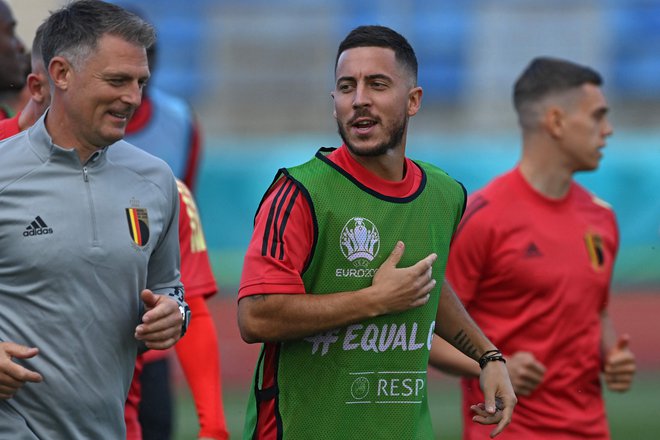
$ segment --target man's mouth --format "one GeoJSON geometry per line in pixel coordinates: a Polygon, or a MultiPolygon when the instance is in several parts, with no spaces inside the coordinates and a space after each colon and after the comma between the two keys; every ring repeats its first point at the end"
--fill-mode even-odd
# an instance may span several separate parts
{"type": "Polygon", "coordinates": [[[126,121],[130,119],[132,112],[127,110],[128,111],[109,111],[108,113],[112,116],[116,118],[121,119],[126,121]]]}
{"type": "Polygon", "coordinates": [[[378,122],[374,119],[361,117],[363,118],[357,118],[350,124],[353,129],[359,134],[365,134],[369,132],[378,122]]]}

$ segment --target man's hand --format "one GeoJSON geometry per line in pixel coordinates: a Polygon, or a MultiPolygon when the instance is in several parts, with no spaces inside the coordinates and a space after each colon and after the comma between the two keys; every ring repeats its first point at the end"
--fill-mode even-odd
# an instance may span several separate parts
{"type": "Polygon", "coordinates": [[[412,266],[405,268],[396,268],[403,255],[405,248],[404,243],[399,241],[390,255],[379,268],[373,278],[372,286],[379,303],[382,307],[381,314],[397,313],[413,308],[425,305],[430,300],[430,291],[436,286],[436,280],[432,278],[432,264],[438,259],[436,254],[429,255],[412,266]]]}
{"type": "Polygon", "coordinates": [[[29,347],[10,342],[0,342],[0,399],[9,399],[27,382],[40,382],[44,379],[39,373],[29,370],[13,362],[11,358],[28,359],[37,355],[39,351],[36,347],[29,347]]]}
{"type": "Polygon", "coordinates": [[[507,358],[507,366],[513,388],[516,395],[529,396],[538,386],[542,382],[546,369],[530,352],[520,351],[507,358]]]}
{"type": "Polygon", "coordinates": [[[607,353],[604,366],[604,376],[608,389],[612,391],[623,392],[627,391],[631,386],[636,369],[635,357],[629,348],[630,337],[627,334],[620,337],[614,347],[607,353]]]}
{"type": "Polygon", "coordinates": [[[487,363],[481,372],[480,379],[480,383],[484,396],[485,402],[473,405],[470,408],[475,414],[472,419],[474,422],[486,425],[489,424],[497,424],[497,427],[491,432],[490,437],[493,438],[503,431],[504,429],[511,421],[513,410],[517,402],[511,383],[506,366],[503,362],[497,361],[493,361],[487,363]]]}
{"type": "Polygon", "coordinates": [[[175,300],[162,295],[158,295],[147,289],[141,291],[141,298],[145,305],[146,311],[142,318],[142,323],[136,327],[135,334],[135,338],[144,342],[149,349],[167,349],[174,345],[180,337],[182,328],[182,319],[178,304],[175,300]]]}

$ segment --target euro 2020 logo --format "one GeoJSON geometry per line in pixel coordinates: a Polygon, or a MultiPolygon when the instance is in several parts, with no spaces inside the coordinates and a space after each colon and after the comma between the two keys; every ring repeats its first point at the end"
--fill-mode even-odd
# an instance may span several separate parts
{"type": "Polygon", "coordinates": [[[344,256],[356,265],[366,265],[365,260],[360,264],[360,260],[365,259],[369,262],[373,260],[379,252],[380,244],[380,235],[374,223],[367,219],[362,217],[353,217],[345,225],[341,233],[340,243],[340,247],[344,256]]]}

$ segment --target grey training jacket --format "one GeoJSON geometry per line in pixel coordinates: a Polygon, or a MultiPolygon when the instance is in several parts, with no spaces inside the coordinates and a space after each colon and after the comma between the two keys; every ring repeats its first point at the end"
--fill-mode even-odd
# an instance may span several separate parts
{"type": "Polygon", "coordinates": [[[138,347],[134,332],[143,311],[139,295],[144,288],[173,296],[185,307],[179,271],[178,211],[179,203],[176,184],[171,171],[163,161],[122,140],[96,153],[82,165],[75,150],[66,150],[53,144],[42,117],[32,128],[0,143],[0,340],[39,348],[39,354],[30,359],[14,361],[43,375],[42,383],[28,383],[9,400],[0,400],[0,439],[67,439],[125,439],[124,404],[131,380],[138,347]]]}

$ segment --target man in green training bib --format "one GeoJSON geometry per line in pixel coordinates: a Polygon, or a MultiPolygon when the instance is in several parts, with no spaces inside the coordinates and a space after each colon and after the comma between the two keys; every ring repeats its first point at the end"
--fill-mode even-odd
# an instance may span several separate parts
{"type": "Polygon", "coordinates": [[[432,439],[433,434],[427,400],[427,366],[433,333],[443,337],[482,365],[481,384],[486,401],[473,405],[475,423],[498,424],[491,436],[499,434],[510,421],[516,400],[501,354],[475,325],[443,278],[450,241],[465,209],[466,195],[463,186],[435,166],[405,157],[407,122],[421,107],[422,90],[417,84],[417,59],[406,38],[383,26],[361,26],[350,32],[339,47],[335,64],[334,113],[343,143],[339,148],[323,148],[306,164],[280,170],[257,210],[253,237],[246,254],[239,293],[238,322],[244,341],[264,343],[254,377],[244,431],[244,439],[432,439]]]}

